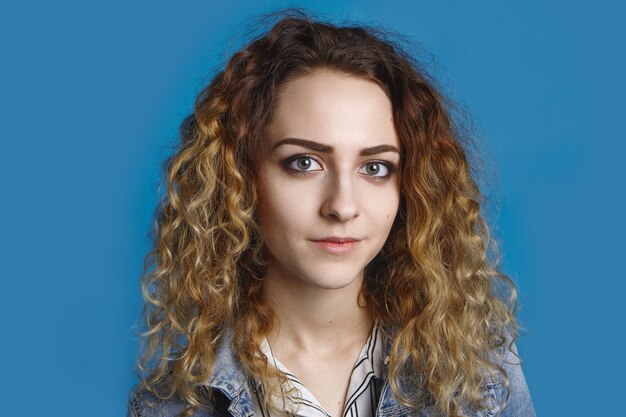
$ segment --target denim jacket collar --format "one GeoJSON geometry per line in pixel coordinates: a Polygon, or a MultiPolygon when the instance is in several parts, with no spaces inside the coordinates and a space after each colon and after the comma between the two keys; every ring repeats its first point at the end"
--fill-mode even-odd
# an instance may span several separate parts
{"type": "Polygon", "coordinates": [[[225,394],[230,400],[229,412],[235,417],[249,417],[254,415],[254,408],[246,376],[242,365],[237,357],[232,345],[233,339],[232,329],[228,329],[221,341],[216,351],[215,364],[213,374],[207,383],[211,388],[219,390],[225,394]]]}
{"type": "MultiPolygon", "coordinates": [[[[232,329],[228,329],[216,351],[215,366],[213,374],[207,383],[210,387],[221,391],[232,401],[228,409],[234,417],[250,417],[254,415],[254,409],[247,377],[232,345],[233,339],[232,329]]],[[[388,380],[389,370],[389,358],[392,342],[391,338],[386,338],[384,346],[384,365],[382,378],[377,378],[377,393],[380,399],[376,414],[378,416],[402,416],[411,415],[414,411],[409,407],[397,402],[390,387],[388,380]]],[[[431,404],[428,397],[424,395],[415,395],[416,391],[412,391],[406,394],[422,408],[431,404]]],[[[420,384],[423,380],[419,379],[411,382],[420,384]]],[[[422,389],[417,392],[424,392],[422,389]]]]}
{"type": "MultiPolygon", "coordinates": [[[[216,350],[215,366],[212,375],[206,383],[206,387],[219,392],[215,410],[199,410],[194,416],[211,417],[223,416],[227,413],[235,417],[252,417],[254,413],[251,390],[243,365],[238,359],[232,343],[232,330],[228,330],[216,350]]],[[[512,350],[503,347],[497,357],[497,364],[502,367],[508,378],[508,383],[499,375],[486,375],[482,389],[487,408],[479,410],[469,409],[464,413],[471,416],[491,416],[503,411],[502,417],[534,417],[535,413],[531,398],[514,345],[512,350]],[[502,410],[502,403],[506,403],[506,408],[502,410]]],[[[376,379],[376,390],[379,401],[375,417],[403,417],[413,415],[425,417],[441,417],[434,404],[434,399],[428,393],[424,376],[416,375],[412,372],[401,372],[401,394],[419,406],[417,411],[401,404],[395,398],[390,388],[388,367],[392,341],[385,339],[383,377],[376,379]]],[[[128,417],[176,416],[189,405],[176,396],[165,400],[160,399],[141,386],[132,391],[129,400],[128,417]]]]}
{"type": "MultiPolygon", "coordinates": [[[[415,410],[398,402],[394,396],[389,383],[389,366],[392,343],[392,339],[388,337],[385,339],[384,354],[384,366],[382,379],[376,379],[382,390],[379,395],[379,402],[376,414],[378,416],[406,416],[415,414],[415,410]]],[[[421,377],[408,378],[409,374],[401,379],[406,382],[410,383],[406,385],[413,387],[412,390],[405,392],[405,395],[422,409],[431,405],[435,402],[427,393],[425,386],[425,379],[421,377]]]]}

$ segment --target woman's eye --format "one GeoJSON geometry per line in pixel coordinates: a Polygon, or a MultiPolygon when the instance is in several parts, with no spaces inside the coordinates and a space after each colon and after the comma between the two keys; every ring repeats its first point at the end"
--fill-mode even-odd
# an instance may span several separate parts
{"type": "Polygon", "coordinates": [[[372,177],[383,178],[387,177],[390,173],[390,169],[388,165],[384,163],[380,162],[373,162],[365,164],[360,172],[372,177]]]}
{"type": "Polygon", "coordinates": [[[321,166],[316,160],[311,157],[305,156],[301,156],[299,157],[293,158],[287,161],[286,166],[291,169],[297,171],[301,172],[318,170],[321,166]]]}

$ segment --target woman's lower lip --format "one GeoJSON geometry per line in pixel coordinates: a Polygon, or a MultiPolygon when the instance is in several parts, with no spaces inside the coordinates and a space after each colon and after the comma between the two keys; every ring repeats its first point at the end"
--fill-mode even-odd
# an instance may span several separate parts
{"type": "Polygon", "coordinates": [[[333,254],[344,254],[350,252],[356,245],[359,241],[338,242],[328,241],[312,241],[316,244],[323,250],[328,253],[333,254]]]}

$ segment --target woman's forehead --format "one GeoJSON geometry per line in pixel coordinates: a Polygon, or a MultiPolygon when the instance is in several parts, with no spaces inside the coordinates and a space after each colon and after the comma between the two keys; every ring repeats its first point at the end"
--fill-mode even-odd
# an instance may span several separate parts
{"type": "Polygon", "coordinates": [[[399,146],[395,130],[391,103],[386,94],[378,84],[367,79],[327,70],[315,72],[295,78],[282,86],[270,121],[266,127],[266,134],[269,146],[285,138],[290,137],[322,142],[340,147],[344,145],[357,146],[372,146],[379,145],[381,141],[394,145],[399,146]]]}

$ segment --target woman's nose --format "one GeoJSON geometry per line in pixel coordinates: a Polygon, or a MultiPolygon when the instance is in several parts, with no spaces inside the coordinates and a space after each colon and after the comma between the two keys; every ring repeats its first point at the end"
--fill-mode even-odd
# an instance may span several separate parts
{"type": "Polygon", "coordinates": [[[325,217],[333,217],[337,220],[344,222],[354,218],[359,215],[358,193],[355,189],[352,178],[348,176],[343,176],[337,178],[329,179],[330,184],[328,185],[324,202],[321,208],[321,214],[325,217]]]}

